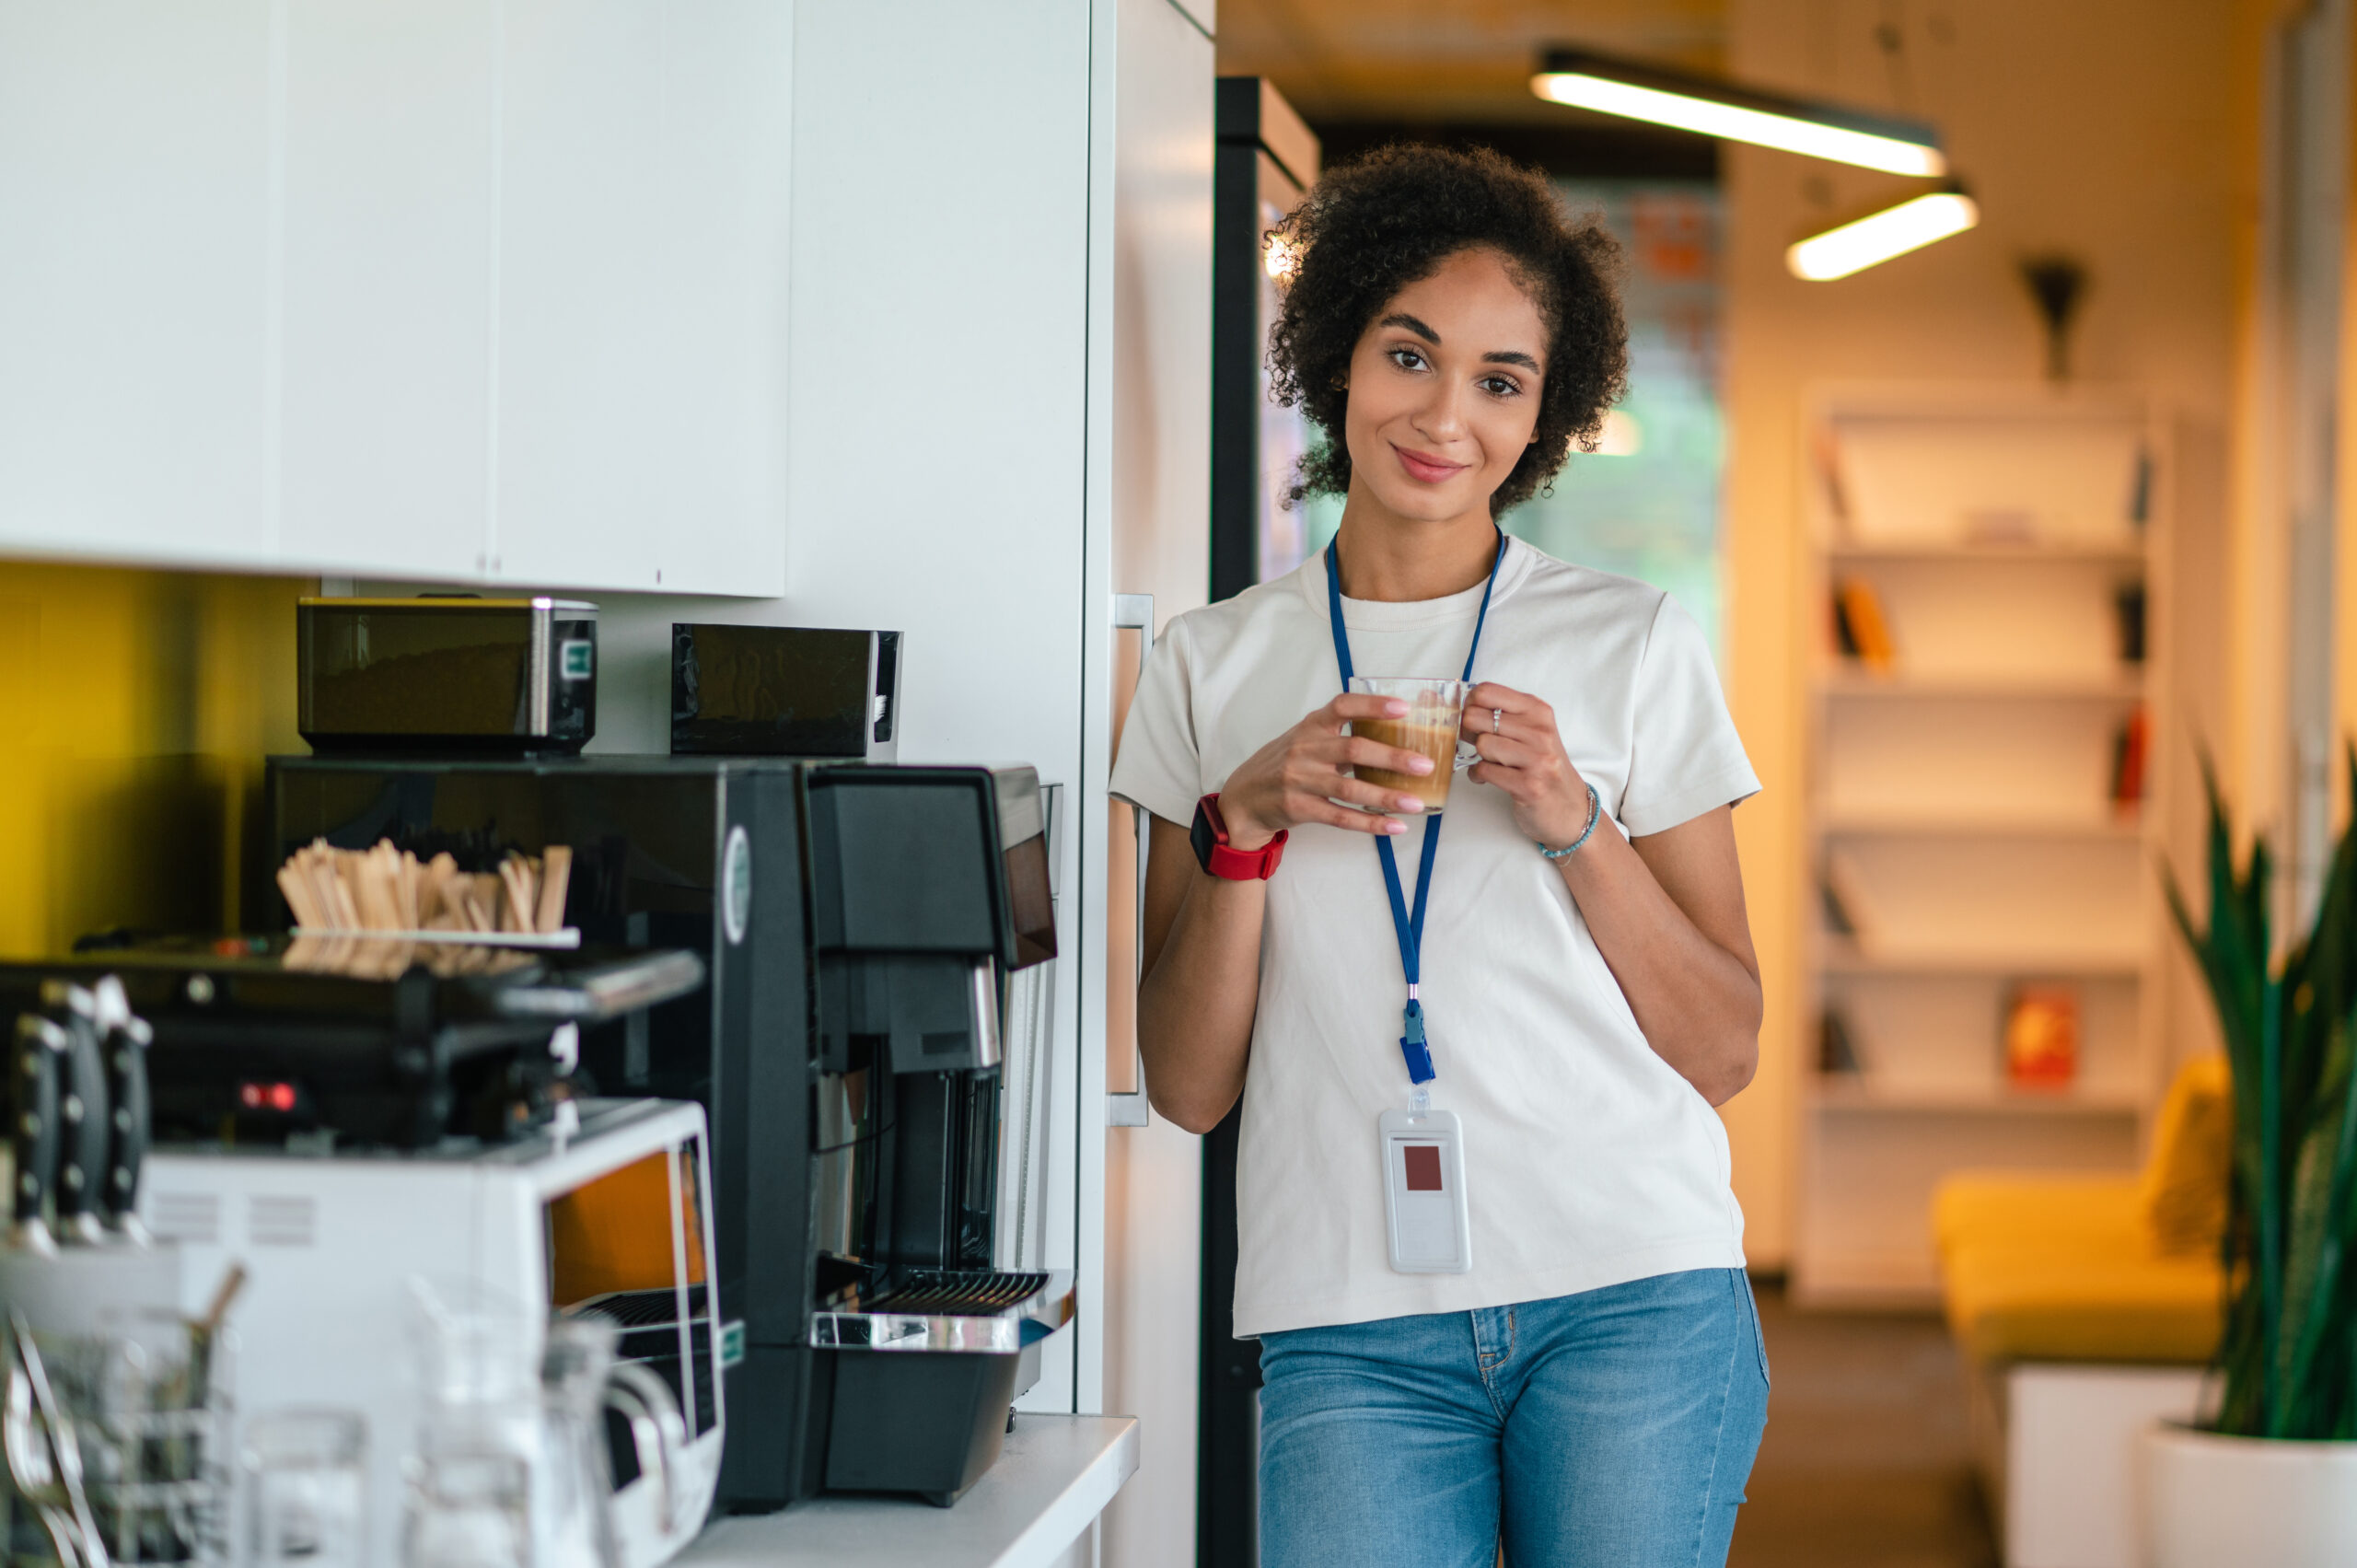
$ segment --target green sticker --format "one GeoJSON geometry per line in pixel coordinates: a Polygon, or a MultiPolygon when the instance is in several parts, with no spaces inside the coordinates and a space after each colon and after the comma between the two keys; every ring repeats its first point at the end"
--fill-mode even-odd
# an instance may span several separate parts
{"type": "Polygon", "coordinates": [[[565,640],[561,645],[561,669],[563,678],[567,680],[589,679],[593,672],[594,644],[587,639],[565,640]]]}
{"type": "Polygon", "coordinates": [[[745,1358],[745,1324],[740,1320],[725,1323],[722,1327],[720,1347],[720,1364],[724,1370],[741,1365],[745,1358]]]}
{"type": "Polygon", "coordinates": [[[722,911],[724,932],[730,946],[742,944],[749,925],[753,874],[749,838],[742,825],[731,828],[724,848],[722,911]]]}

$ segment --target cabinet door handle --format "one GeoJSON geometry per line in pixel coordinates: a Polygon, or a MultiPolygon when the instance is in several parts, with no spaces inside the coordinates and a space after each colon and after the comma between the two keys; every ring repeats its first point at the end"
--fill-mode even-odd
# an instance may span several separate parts
{"type": "MultiPolygon", "coordinates": [[[[1134,630],[1142,634],[1138,668],[1140,680],[1155,643],[1154,597],[1146,594],[1115,594],[1112,627],[1117,631],[1134,630]]],[[[1132,974],[1143,982],[1144,927],[1150,813],[1132,807],[1136,839],[1135,858],[1134,922],[1135,952],[1132,974]]],[[[1127,1093],[1108,1091],[1107,1122],[1108,1126],[1148,1126],[1150,1114],[1144,1085],[1142,1052],[1132,1034],[1136,1091],[1127,1093]]],[[[1134,703],[1137,687],[1133,684],[1132,698],[1134,703]]]]}

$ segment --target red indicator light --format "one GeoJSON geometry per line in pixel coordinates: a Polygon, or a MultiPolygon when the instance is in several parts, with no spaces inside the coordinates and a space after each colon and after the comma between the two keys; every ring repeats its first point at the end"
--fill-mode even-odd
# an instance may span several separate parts
{"type": "Polygon", "coordinates": [[[296,1106],[297,1093],[296,1086],[288,1082],[269,1082],[265,1083],[247,1083],[240,1086],[238,1095],[241,1105],[250,1109],[268,1109],[283,1113],[292,1111],[296,1106]]]}

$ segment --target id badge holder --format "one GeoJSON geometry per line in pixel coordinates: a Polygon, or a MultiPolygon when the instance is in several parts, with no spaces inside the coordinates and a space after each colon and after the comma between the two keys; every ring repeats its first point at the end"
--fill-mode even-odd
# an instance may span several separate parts
{"type": "Polygon", "coordinates": [[[1469,1209],[1465,1182],[1460,1123],[1454,1112],[1437,1109],[1416,1115],[1396,1109],[1380,1115],[1379,1136],[1384,1172],[1390,1265],[1394,1271],[1408,1273],[1465,1273],[1472,1268],[1469,1209]]]}

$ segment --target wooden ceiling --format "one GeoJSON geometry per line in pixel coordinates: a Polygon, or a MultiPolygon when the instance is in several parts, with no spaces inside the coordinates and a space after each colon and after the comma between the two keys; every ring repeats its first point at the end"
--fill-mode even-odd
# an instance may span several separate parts
{"type": "Polygon", "coordinates": [[[1721,67],[1726,0],[1218,0],[1218,67],[1222,74],[1266,75],[1313,122],[1324,121],[1558,123],[1575,112],[1536,99],[1527,85],[1541,49],[1569,44],[1704,71],[1721,67]]]}

